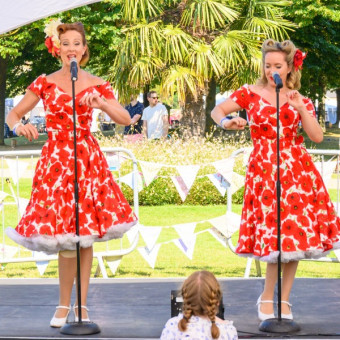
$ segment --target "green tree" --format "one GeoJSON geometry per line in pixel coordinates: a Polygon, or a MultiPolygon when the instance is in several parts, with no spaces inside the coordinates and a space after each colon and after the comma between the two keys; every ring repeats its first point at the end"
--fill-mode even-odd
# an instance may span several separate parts
{"type": "MultiPolygon", "coordinates": [[[[291,34],[291,38],[297,46],[307,53],[303,68],[302,87],[301,92],[310,97],[314,100],[318,100],[318,112],[322,122],[324,121],[325,113],[325,96],[327,90],[334,90],[339,94],[340,88],[340,7],[339,1],[335,0],[296,0],[285,11],[288,18],[293,21],[299,23],[299,28],[291,34]]],[[[340,99],[338,94],[338,121],[340,113],[339,109],[340,105],[340,99]]]]}
{"type": "Polygon", "coordinates": [[[171,100],[176,92],[184,110],[181,122],[184,129],[184,134],[188,136],[204,134],[206,125],[206,112],[204,108],[204,96],[208,95],[207,108],[211,110],[215,100],[216,83],[220,83],[223,89],[235,88],[247,81],[252,81],[259,71],[259,51],[262,41],[268,37],[281,38],[288,36],[287,31],[295,25],[281,17],[281,6],[287,5],[288,1],[260,0],[242,0],[238,1],[218,0],[142,0],[122,0],[123,41],[112,68],[112,79],[121,96],[127,99],[131,92],[150,86],[160,85],[160,90],[163,97],[171,100]]]}

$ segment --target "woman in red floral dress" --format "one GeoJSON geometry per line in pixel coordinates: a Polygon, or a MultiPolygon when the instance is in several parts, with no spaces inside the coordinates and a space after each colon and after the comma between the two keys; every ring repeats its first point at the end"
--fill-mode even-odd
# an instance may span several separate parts
{"type": "Polygon", "coordinates": [[[19,120],[42,99],[46,115],[46,126],[48,138],[36,167],[31,198],[24,214],[16,229],[8,228],[6,232],[10,238],[30,249],[50,253],[59,253],[59,270],[60,292],[59,305],[50,323],[51,327],[61,327],[66,322],[70,309],[71,293],[76,272],[76,259],[75,254],[76,242],[80,242],[81,275],[83,316],[83,321],[88,320],[86,302],[93,255],[93,242],[119,238],[136,223],[137,219],[114,180],[98,144],[90,132],[93,108],[106,112],[117,124],[130,125],[130,114],[120,105],[114,97],[113,91],[109,83],[78,68],[78,79],[75,83],[76,128],[77,140],[77,158],[79,194],[79,238],[76,234],[75,225],[74,171],[72,88],[70,72],[71,59],[76,58],[78,65],[85,65],[89,58],[84,29],[82,23],[66,24],[57,23],[55,35],[48,37],[50,50],[58,56],[62,63],[61,69],[49,75],[41,75],[29,87],[23,99],[8,115],[7,122],[17,135],[25,136],[30,141],[39,136],[36,128],[30,124],[22,125],[19,120]]]}
{"type": "Polygon", "coordinates": [[[303,137],[297,133],[300,122],[311,141],[322,142],[323,132],[316,119],[314,108],[310,99],[304,97],[297,91],[300,87],[302,61],[305,56],[291,41],[277,42],[268,39],[262,46],[262,76],[257,85],[245,85],[231,95],[229,99],[215,107],[212,113],[212,118],[224,128],[243,129],[246,122],[240,118],[231,120],[226,119],[229,113],[243,109],[247,111],[251,135],[254,147],[249,159],[246,178],[244,199],[238,245],[236,251],[240,256],[249,256],[268,262],[264,289],[258,300],[258,317],[262,320],[274,317],[273,301],[277,275],[277,262],[276,177],[277,152],[276,115],[276,86],[273,79],[273,72],[277,72],[282,79],[283,87],[280,92],[280,132],[281,232],[282,290],[282,318],[293,319],[289,298],[299,260],[306,258],[314,258],[322,256],[327,252],[340,246],[340,220],[337,216],[322,179],[303,145],[303,137]]]}

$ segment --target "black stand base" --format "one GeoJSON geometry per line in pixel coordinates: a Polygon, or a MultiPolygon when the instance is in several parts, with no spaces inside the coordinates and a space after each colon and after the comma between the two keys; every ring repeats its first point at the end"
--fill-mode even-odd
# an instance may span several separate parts
{"type": "Polygon", "coordinates": [[[274,333],[294,333],[300,331],[300,327],[297,323],[290,319],[285,319],[283,318],[280,320],[276,318],[273,318],[262,321],[259,327],[259,330],[263,332],[274,333]]]}
{"type": "Polygon", "coordinates": [[[98,325],[92,322],[69,322],[71,323],[67,323],[61,328],[60,333],[64,334],[73,335],[87,335],[99,333],[101,331],[98,325]]]}

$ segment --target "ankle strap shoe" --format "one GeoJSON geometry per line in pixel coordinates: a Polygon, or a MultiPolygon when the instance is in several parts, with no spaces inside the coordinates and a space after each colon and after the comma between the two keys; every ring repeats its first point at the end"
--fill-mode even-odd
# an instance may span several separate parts
{"type": "Polygon", "coordinates": [[[275,317],[274,313],[268,314],[264,314],[266,313],[261,312],[261,304],[266,303],[275,303],[271,300],[261,300],[262,294],[261,294],[258,299],[257,301],[258,311],[258,318],[262,321],[273,318],[275,318],[275,317]]]}
{"type": "MultiPolygon", "coordinates": [[[[76,310],[78,313],[78,305],[74,305],[73,308],[75,322],[78,322],[79,320],[78,315],[76,315],[76,310]]],[[[90,322],[90,321],[89,317],[85,318],[82,318],[82,322],[90,322]]],[[[89,310],[87,307],[87,306],[82,305],[81,308],[84,309],[88,312],[89,310]]]]}
{"type": "Polygon", "coordinates": [[[291,310],[292,304],[291,304],[287,301],[281,300],[281,303],[284,303],[288,305],[291,313],[287,314],[285,314],[281,313],[281,317],[285,319],[288,319],[293,320],[293,315],[291,310]]]}
{"type": "Polygon", "coordinates": [[[67,309],[68,311],[66,317],[59,318],[55,317],[55,313],[54,315],[50,322],[50,326],[52,327],[59,328],[65,325],[66,322],[70,311],[70,306],[57,306],[56,309],[67,309]]]}

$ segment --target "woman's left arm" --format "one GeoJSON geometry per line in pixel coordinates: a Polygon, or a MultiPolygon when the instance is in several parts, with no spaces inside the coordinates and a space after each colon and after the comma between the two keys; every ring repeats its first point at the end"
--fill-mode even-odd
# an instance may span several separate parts
{"type": "Polygon", "coordinates": [[[131,124],[131,118],[127,110],[120,105],[120,103],[115,99],[104,99],[97,93],[86,93],[79,102],[82,105],[86,105],[92,108],[96,108],[101,110],[108,114],[111,119],[116,123],[120,125],[124,125],[126,126],[131,124]]]}
{"type": "Polygon", "coordinates": [[[287,93],[287,102],[297,110],[300,115],[303,128],[309,137],[313,142],[318,143],[322,142],[323,138],[323,132],[321,127],[317,121],[317,119],[313,116],[311,114],[307,109],[306,104],[304,103],[302,95],[298,91],[294,90],[287,93]]]}

